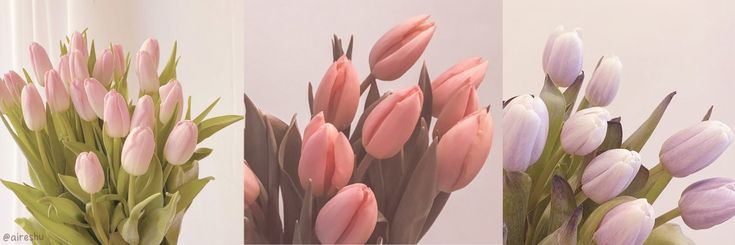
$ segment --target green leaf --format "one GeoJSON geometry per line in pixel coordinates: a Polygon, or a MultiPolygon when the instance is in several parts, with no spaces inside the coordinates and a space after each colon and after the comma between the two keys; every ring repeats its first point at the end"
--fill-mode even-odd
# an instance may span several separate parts
{"type": "Polygon", "coordinates": [[[34,244],[43,244],[42,238],[46,238],[47,234],[44,228],[36,219],[31,217],[27,218],[16,218],[15,223],[19,225],[28,235],[40,241],[34,241],[34,244]]]}
{"type": "Polygon", "coordinates": [[[201,122],[198,126],[199,131],[198,134],[198,143],[202,142],[205,139],[209,137],[228,126],[243,119],[243,117],[238,115],[224,115],[226,116],[221,116],[208,119],[201,122]]]}
{"type": "Polygon", "coordinates": [[[45,197],[38,200],[39,203],[50,206],[48,216],[54,220],[73,225],[84,227],[86,227],[84,217],[84,213],[74,201],[65,198],[55,197],[45,197]]]}
{"type": "Polygon", "coordinates": [[[177,60],[176,56],[177,52],[177,42],[175,41],[170,55],[167,63],[165,67],[161,73],[159,77],[159,81],[160,85],[163,85],[167,83],[171,80],[176,78],[176,72],[177,60]]]}
{"type": "Polygon", "coordinates": [[[155,209],[148,213],[143,219],[141,223],[141,245],[149,245],[160,244],[163,240],[173,221],[176,214],[177,204],[180,198],[179,193],[177,192],[172,195],[166,207],[155,209]]]}
{"type": "MultiPolygon", "coordinates": [[[[551,163],[550,159],[554,153],[558,149],[557,145],[562,125],[564,114],[566,110],[566,101],[564,96],[548,76],[546,76],[545,83],[540,95],[540,97],[546,105],[549,117],[549,128],[547,140],[541,156],[538,161],[531,166],[527,171],[528,175],[534,180],[550,180],[551,175],[555,163],[551,163]]],[[[534,181],[532,190],[540,190],[539,185],[543,186],[547,186],[547,181],[534,181]]],[[[532,199],[539,194],[537,193],[532,193],[532,199]]]]}
{"type": "Polygon", "coordinates": [[[531,185],[531,179],[526,173],[520,172],[511,172],[503,171],[503,222],[505,223],[507,230],[506,244],[516,245],[517,244],[524,244],[527,222],[526,213],[531,185]]]}
{"type": "Polygon", "coordinates": [[[570,185],[566,180],[556,174],[552,181],[552,185],[550,197],[550,212],[548,232],[552,232],[558,229],[566,222],[573,213],[576,207],[576,201],[570,185]]]}
{"type": "Polygon", "coordinates": [[[128,218],[124,220],[121,231],[121,235],[125,241],[131,244],[139,244],[140,239],[139,232],[139,223],[141,216],[142,218],[144,208],[150,203],[154,200],[161,197],[161,193],[157,193],[150,196],[141,202],[136,204],[132,209],[128,218]]]}
{"type": "Polygon", "coordinates": [[[175,191],[179,193],[181,197],[176,207],[176,213],[186,209],[190,206],[194,199],[209,181],[214,180],[214,177],[209,176],[211,177],[207,177],[186,183],[181,186],[175,191]]]}
{"type": "Polygon", "coordinates": [[[635,197],[625,196],[621,196],[613,199],[604,203],[595,209],[586,220],[582,226],[580,231],[579,238],[579,243],[583,245],[590,244],[594,244],[593,241],[594,234],[606,214],[612,209],[618,205],[626,202],[635,200],[635,197]]]}
{"type": "Polygon", "coordinates": [[[196,149],[192,156],[192,160],[198,161],[203,159],[210,155],[212,153],[213,149],[209,148],[200,148],[196,149]]]}
{"type": "Polygon", "coordinates": [[[548,236],[539,243],[541,245],[573,245],[577,244],[577,229],[580,222],[582,218],[582,206],[575,208],[573,213],[560,227],[548,236]]]}
{"type": "Polygon", "coordinates": [[[703,118],[702,121],[706,121],[709,120],[712,114],[713,110],[713,106],[710,106],[710,107],[703,118]]]}
{"type": "Polygon", "coordinates": [[[640,152],[643,147],[650,137],[657,126],[676,92],[672,92],[665,97],[651,114],[639,127],[636,131],[632,134],[622,143],[622,147],[633,151],[640,152]]]}
{"type": "MultiPolygon", "coordinates": [[[[155,194],[162,194],[163,188],[163,174],[162,165],[158,159],[158,156],[154,155],[148,169],[144,175],[135,178],[135,190],[137,190],[136,196],[136,200],[141,200],[144,198],[151,196],[155,194]]],[[[163,206],[163,198],[156,198],[146,209],[146,211],[154,210],[163,206]]]]}
{"type": "Polygon", "coordinates": [[[644,166],[641,166],[639,170],[634,178],[628,186],[619,196],[632,196],[636,193],[643,189],[649,177],[649,173],[648,169],[644,166]]]}
{"type": "Polygon", "coordinates": [[[294,226],[300,214],[303,192],[298,175],[298,164],[300,159],[302,143],[295,115],[294,114],[289,125],[279,146],[278,153],[278,162],[280,169],[280,185],[282,192],[283,203],[284,241],[293,241],[294,226]]]}
{"type": "Polygon", "coordinates": [[[585,76],[584,70],[582,72],[575,80],[563,93],[566,103],[566,107],[564,115],[564,119],[568,118],[573,110],[575,104],[585,76]]]}
{"type": "Polygon", "coordinates": [[[651,233],[648,238],[644,243],[644,245],[693,245],[696,243],[694,241],[684,235],[679,225],[671,223],[666,223],[654,229],[651,233]]]}
{"type": "Polygon", "coordinates": [[[305,187],[305,189],[303,201],[301,206],[300,215],[298,220],[295,226],[293,244],[307,244],[312,243],[313,231],[312,225],[313,219],[312,211],[313,199],[311,192],[311,180],[305,187]]]}
{"type": "Polygon", "coordinates": [[[196,124],[202,123],[200,122],[206,118],[206,117],[216,105],[220,100],[222,98],[218,98],[215,100],[198,115],[196,117],[193,122],[196,124]]]}
{"type": "Polygon", "coordinates": [[[84,191],[79,184],[77,177],[63,175],[59,174],[59,178],[62,183],[62,184],[71,194],[84,203],[88,203],[90,200],[89,194],[84,191]]]}
{"type": "Polygon", "coordinates": [[[121,225],[123,220],[126,218],[125,215],[125,210],[122,204],[123,203],[118,203],[113,210],[112,214],[110,218],[110,223],[111,225],[110,230],[117,230],[119,225],[121,225]]]}
{"type": "Polygon", "coordinates": [[[191,96],[188,96],[187,103],[187,107],[185,115],[185,119],[188,120],[192,119],[191,118],[191,96]]]}
{"type": "Polygon", "coordinates": [[[96,63],[96,56],[95,43],[93,39],[92,41],[88,59],[87,63],[87,67],[90,75],[93,74],[94,70],[94,67],[96,63]]]}

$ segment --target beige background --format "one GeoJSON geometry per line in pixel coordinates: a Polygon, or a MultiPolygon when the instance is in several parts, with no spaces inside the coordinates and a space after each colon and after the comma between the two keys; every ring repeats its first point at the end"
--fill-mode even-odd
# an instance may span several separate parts
{"type": "MultiPolygon", "coordinates": [[[[472,56],[481,56],[490,61],[485,82],[479,89],[481,104],[492,104],[495,118],[499,118],[501,90],[501,1],[464,1],[460,4],[447,1],[390,1],[366,2],[322,1],[318,3],[313,2],[247,1],[245,8],[245,92],[265,111],[287,120],[297,112],[300,126],[308,123],[307,81],[318,83],[331,62],[330,38],[335,33],[346,39],[351,34],[355,34],[355,48],[353,56],[361,80],[369,72],[367,60],[369,51],[375,41],[389,28],[408,17],[427,12],[437,24],[437,30],[421,60],[426,60],[431,77],[435,77],[456,62],[472,56]]],[[[467,187],[454,193],[436,222],[422,242],[427,243],[501,243],[501,194],[500,135],[496,130],[495,145],[490,158],[476,179],[467,187]]],[[[401,88],[417,83],[420,66],[415,66],[402,78],[394,82],[380,82],[381,90],[401,88]]]]}
{"type": "MultiPolygon", "coordinates": [[[[732,108],[733,102],[733,68],[735,60],[735,6],[729,1],[709,1],[705,4],[694,1],[625,1],[621,3],[578,1],[525,1],[505,1],[504,6],[504,76],[503,97],[529,92],[538,93],[542,84],[541,54],[548,34],[559,24],[571,27],[581,27],[585,54],[584,70],[590,75],[599,57],[611,53],[618,55],[623,63],[622,83],[617,98],[609,108],[612,114],[621,116],[626,137],[643,121],[662,98],[671,91],[678,92],[653,136],[641,153],[644,159],[644,165],[650,168],[657,163],[660,145],[671,134],[700,120],[710,105],[716,106],[712,118],[735,127],[735,112],[732,108]]],[[[654,206],[657,214],[661,214],[676,206],[682,190],[694,181],[717,176],[735,177],[735,149],[731,147],[721,158],[707,168],[684,179],[674,179],[654,206]]],[[[678,217],[674,222],[681,224],[685,234],[700,244],[723,244],[723,238],[730,237],[735,229],[735,219],[707,230],[692,231],[678,217]]]]}

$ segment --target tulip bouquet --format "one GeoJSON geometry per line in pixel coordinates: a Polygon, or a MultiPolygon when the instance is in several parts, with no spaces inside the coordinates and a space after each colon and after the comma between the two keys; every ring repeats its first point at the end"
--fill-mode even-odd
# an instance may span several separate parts
{"type": "Polygon", "coordinates": [[[31,44],[30,51],[34,74],[33,78],[24,70],[25,79],[13,71],[6,73],[0,83],[0,118],[27,159],[31,185],[2,181],[24,204],[32,216],[15,220],[29,234],[37,238],[33,243],[42,244],[176,244],[183,216],[195,197],[213,177],[198,178],[198,162],[213,152],[211,148],[197,148],[197,144],[230,124],[242,119],[242,116],[224,116],[205,119],[217,100],[196,117],[191,116],[191,98],[184,112],[182,86],[176,79],[176,43],[163,71],[158,74],[159,46],[155,39],[147,39],[137,54],[136,68],[141,90],[134,106],[128,101],[127,82],[131,56],[124,54],[121,45],[111,45],[97,56],[93,40],[88,48],[86,34],[77,32],[64,42],[60,42],[61,58],[58,66],[54,68],[44,48],[36,43],[31,44]]]}
{"type": "Polygon", "coordinates": [[[311,118],[302,135],[293,117],[289,124],[262,111],[246,96],[245,160],[245,243],[322,243],[327,244],[356,243],[417,243],[432,225],[452,192],[467,186],[485,163],[491,147],[493,124],[487,107],[479,107],[477,91],[487,68],[487,62],[479,58],[468,59],[454,66],[431,81],[425,64],[416,85],[381,95],[377,80],[390,81],[398,79],[414,65],[434,34],[435,24],[425,15],[411,18],[391,29],[376,42],[369,55],[370,73],[361,84],[352,61],[352,37],[345,51],[339,38],[332,40],[333,61],[313,95],[310,83],[308,87],[308,106],[311,118]],[[360,98],[367,90],[362,115],[357,115],[360,98]],[[437,117],[436,125],[431,126],[432,117],[437,117]],[[282,201],[282,213],[278,205],[282,201]]]}
{"type": "Polygon", "coordinates": [[[504,102],[503,126],[504,208],[505,243],[513,244],[693,244],[682,233],[678,225],[666,222],[681,215],[686,225],[694,229],[705,229],[721,223],[735,215],[735,180],[724,178],[707,179],[695,183],[683,191],[678,207],[658,216],[651,205],[674,177],[683,178],[708,166],[722,154],[733,140],[732,129],[721,122],[710,119],[711,107],[702,120],[676,133],[666,140],[661,147],[657,164],[650,169],[643,165],[644,159],[638,154],[657,127],[675,92],[666,96],[639,128],[623,140],[620,117],[613,117],[605,107],[612,102],[618,90],[622,65],[616,56],[605,56],[600,59],[586,88],[584,97],[578,105],[577,98],[584,79],[582,68],[582,42],[576,30],[569,30],[559,27],[548,39],[543,55],[542,63],[546,78],[540,96],[519,95],[504,102]]]}

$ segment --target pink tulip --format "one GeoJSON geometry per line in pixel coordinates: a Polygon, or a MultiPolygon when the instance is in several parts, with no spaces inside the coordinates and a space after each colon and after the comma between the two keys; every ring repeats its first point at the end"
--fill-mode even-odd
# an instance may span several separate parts
{"type": "Polygon", "coordinates": [[[394,27],[383,35],[374,45],[369,55],[369,61],[371,72],[375,78],[386,81],[392,81],[402,76],[419,58],[427,46],[432,37],[435,30],[435,26],[434,22],[428,20],[430,15],[419,15],[408,19],[394,27]]]}
{"type": "Polygon", "coordinates": [[[325,120],[323,112],[319,112],[318,114],[314,116],[306,127],[304,131],[302,142],[307,142],[310,137],[319,129],[326,123],[325,120]]]}
{"type": "Polygon", "coordinates": [[[85,90],[84,81],[80,80],[74,80],[70,85],[70,89],[72,102],[76,111],[80,117],[85,121],[92,121],[97,119],[97,115],[92,107],[88,98],[85,90]]]}
{"type": "Polygon", "coordinates": [[[104,122],[105,120],[104,128],[109,136],[115,138],[121,138],[127,136],[130,130],[130,117],[127,103],[121,94],[114,90],[110,90],[105,96],[104,101],[104,122]]]}
{"type": "Polygon", "coordinates": [[[358,78],[357,73],[351,61],[346,56],[342,56],[330,66],[320,83],[314,99],[314,112],[324,112],[326,121],[333,124],[341,130],[349,127],[356,113],[359,101],[360,93],[360,82],[358,78]]]}
{"type": "Polygon", "coordinates": [[[0,113],[7,113],[12,105],[12,97],[10,93],[5,85],[5,81],[0,78],[0,113]]]}
{"type": "Polygon", "coordinates": [[[110,49],[105,49],[99,59],[97,59],[94,68],[94,75],[93,73],[94,78],[101,82],[107,87],[109,87],[111,83],[113,74],[114,59],[114,55],[110,49]]]}
{"type": "Polygon", "coordinates": [[[423,93],[417,85],[391,94],[377,105],[372,110],[365,120],[362,133],[362,143],[364,147],[369,154],[377,159],[386,159],[398,154],[410,137],[415,127],[421,112],[423,101],[423,93]]]}
{"type": "Polygon", "coordinates": [[[131,128],[140,127],[146,127],[153,128],[155,121],[155,114],[153,102],[151,96],[145,95],[139,98],[132,116],[131,121],[131,128]]]}
{"type": "Polygon", "coordinates": [[[376,225],[378,214],[376,198],[370,188],[365,185],[360,183],[356,183],[348,186],[340,190],[338,194],[328,201],[324,207],[319,211],[315,225],[315,232],[317,237],[322,244],[364,244],[368,240],[376,225]]]}
{"type": "Polygon", "coordinates": [[[150,128],[133,128],[128,136],[125,140],[122,150],[121,157],[121,163],[124,170],[128,173],[134,176],[140,176],[146,173],[153,156],[155,148],[155,144],[153,132],[150,128]]]}
{"type": "Polygon", "coordinates": [[[39,43],[33,42],[29,48],[33,69],[36,76],[37,81],[41,86],[45,86],[46,82],[44,76],[49,69],[50,71],[53,67],[47,53],[43,47],[39,43]]]}
{"type": "Polygon", "coordinates": [[[81,52],[76,50],[71,53],[69,57],[70,73],[72,80],[83,80],[90,77],[87,65],[87,60],[81,52]]]}
{"type": "Polygon", "coordinates": [[[89,78],[84,80],[84,88],[89,104],[98,118],[104,118],[104,111],[105,105],[104,103],[105,97],[108,91],[100,82],[93,78],[89,78]]]}
{"type": "Polygon", "coordinates": [[[79,184],[84,191],[90,194],[94,194],[100,191],[103,187],[105,178],[104,173],[98,158],[96,154],[92,152],[82,152],[77,156],[75,164],[75,173],[77,177],[79,184]]]}
{"type": "Polygon", "coordinates": [[[70,106],[70,102],[69,95],[63,83],[59,74],[54,70],[52,69],[47,71],[45,75],[46,85],[45,89],[47,98],[48,107],[51,112],[63,112],[67,110],[70,106]]]}
{"type": "Polygon", "coordinates": [[[149,54],[151,58],[153,64],[156,71],[158,70],[160,53],[159,48],[159,44],[157,40],[153,38],[148,38],[150,39],[145,40],[140,49],[141,53],[143,51],[149,54]]]}
{"type": "Polygon", "coordinates": [[[438,135],[442,135],[458,122],[478,109],[478,102],[479,104],[476,88],[470,84],[465,84],[463,88],[458,89],[451,97],[439,116],[435,128],[438,135]]]}
{"type": "Polygon", "coordinates": [[[124,54],[122,45],[118,44],[116,44],[112,46],[113,58],[113,65],[114,77],[119,80],[123,77],[126,67],[126,59],[125,54],[124,54]]]}
{"type": "Polygon", "coordinates": [[[139,80],[140,90],[146,93],[154,93],[159,87],[159,80],[155,64],[150,54],[144,51],[140,51],[137,55],[137,66],[136,73],[139,80]]]}
{"type": "Polygon", "coordinates": [[[484,107],[459,122],[453,127],[442,137],[437,146],[437,159],[438,189],[445,192],[452,192],[462,188],[469,184],[477,175],[487,159],[492,145],[493,126],[492,117],[484,107]]]}
{"type": "Polygon", "coordinates": [[[65,84],[70,84],[72,80],[71,72],[70,67],[69,54],[64,54],[66,55],[61,56],[57,70],[62,80],[65,84]]]}
{"type": "Polygon", "coordinates": [[[81,55],[86,62],[87,58],[88,60],[89,52],[87,48],[87,41],[85,37],[80,33],[75,31],[72,35],[70,45],[70,52],[72,53],[75,51],[80,51],[81,55]]]}
{"type": "Polygon", "coordinates": [[[21,103],[23,118],[28,128],[32,131],[38,131],[43,129],[46,125],[46,114],[44,104],[35,86],[29,85],[23,88],[21,96],[21,103]]]}
{"type": "Polygon", "coordinates": [[[479,87],[483,80],[488,67],[488,62],[479,57],[475,57],[463,61],[455,65],[437,77],[432,83],[432,115],[438,117],[445,106],[450,100],[453,94],[468,84],[470,84],[475,88],[479,87]]]}
{"type": "Polygon", "coordinates": [[[245,161],[243,169],[244,171],[244,202],[246,207],[252,205],[257,199],[260,194],[260,183],[257,177],[248,165],[247,161],[245,161]]]}
{"type": "Polygon", "coordinates": [[[164,124],[173,118],[176,121],[180,120],[183,108],[183,95],[182,88],[178,80],[173,80],[168,83],[164,85],[159,88],[159,92],[161,100],[159,120],[164,124]],[[174,118],[174,114],[175,110],[177,111],[174,118]]]}
{"type": "Polygon", "coordinates": [[[177,165],[181,165],[189,161],[195,150],[198,139],[198,129],[196,124],[189,120],[182,120],[176,124],[169,135],[164,148],[164,157],[170,164],[177,165]]]}
{"type": "Polygon", "coordinates": [[[5,85],[8,91],[12,98],[12,101],[16,104],[20,103],[21,92],[26,85],[26,83],[21,76],[14,71],[10,70],[8,73],[4,74],[5,85]]]}
{"type": "Polygon", "coordinates": [[[326,123],[321,126],[308,137],[304,143],[302,150],[298,168],[298,172],[301,184],[305,188],[311,180],[311,189],[313,195],[318,196],[331,195],[347,184],[352,174],[354,166],[354,154],[350,144],[346,136],[338,131],[332,124],[326,123]]]}

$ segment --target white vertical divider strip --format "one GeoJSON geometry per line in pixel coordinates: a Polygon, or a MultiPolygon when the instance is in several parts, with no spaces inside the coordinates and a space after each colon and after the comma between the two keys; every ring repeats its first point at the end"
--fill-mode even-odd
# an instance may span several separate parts
{"type": "MultiPolygon", "coordinates": [[[[233,104],[233,112],[244,116],[244,37],[245,33],[244,22],[244,5],[243,1],[231,1],[233,11],[231,28],[232,38],[232,59],[233,63],[232,76],[232,88],[233,98],[236,98],[233,104]]],[[[236,130],[237,134],[233,134],[233,141],[236,146],[234,151],[232,151],[233,156],[232,159],[239,160],[234,162],[235,164],[230,165],[236,173],[240,173],[236,179],[239,183],[243,183],[243,167],[242,162],[244,158],[243,152],[244,146],[243,136],[244,132],[244,121],[239,124],[240,128],[236,130]]],[[[244,230],[243,222],[240,222],[236,229],[239,238],[244,239],[244,230]]],[[[244,195],[243,184],[235,186],[233,195],[244,195]]],[[[241,207],[236,214],[239,217],[244,217],[244,203],[240,202],[241,207]]],[[[241,197],[236,200],[242,200],[241,197]]]]}

